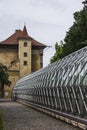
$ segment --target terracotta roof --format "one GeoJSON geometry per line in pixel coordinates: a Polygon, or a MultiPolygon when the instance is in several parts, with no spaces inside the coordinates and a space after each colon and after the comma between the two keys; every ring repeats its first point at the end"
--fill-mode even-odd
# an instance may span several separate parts
{"type": "Polygon", "coordinates": [[[32,46],[40,46],[45,48],[47,46],[37,41],[30,36],[29,36],[25,25],[22,32],[21,30],[16,30],[14,34],[13,34],[8,38],[5,40],[1,42],[0,43],[0,44],[13,45],[17,45],[18,43],[18,39],[31,39],[32,43],[32,46]]]}
{"type": "Polygon", "coordinates": [[[28,36],[28,32],[27,31],[26,26],[24,26],[22,35],[24,36],[28,36]]]}

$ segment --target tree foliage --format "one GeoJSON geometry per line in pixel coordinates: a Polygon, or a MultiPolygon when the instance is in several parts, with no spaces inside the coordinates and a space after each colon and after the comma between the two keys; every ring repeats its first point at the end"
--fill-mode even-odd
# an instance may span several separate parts
{"type": "MultiPolygon", "coordinates": [[[[58,45],[58,43],[56,41],[55,48],[55,53],[53,57],[51,58],[50,62],[52,63],[56,61],[61,59],[62,57],[61,58],[62,50],[62,44],[58,45]]],[[[61,41],[61,43],[62,43],[62,42],[61,41]]]]}
{"type": "Polygon", "coordinates": [[[82,10],[78,12],[75,12],[74,15],[74,20],[75,20],[73,24],[70,28],[68,32],[66,34],[64,41],[65,43],[63,47],[63,54],[62,55],[63,57],[77,50],[82,48],[83,47],[87,45],[87,10],[82,10]]]}
{"type": "Polygon", "coordinates": [[[69,28],[69,30],[66,34],[65,38],[64,39],[64,44],[62,46],[60,45],[57,46],[61,47],[62,53],[58,54],[60,53],[58,51],[60,50],[56,50],[55,54],[54,55],[51,59],[51,63],[57,61],[55,60],[59,60],[59,59],[64,57],[75,51],[84,47],[87,46],[87,9],[83,9],[83,10],[76,12],[75,12],[73,16],[74,16],[74,21],[73,25],[69,28]]]}
{"type": "Polygon", "coordinates": [[[10,86],[11,85],[11,81],[9,80],[9,76],[7,71],[7,67],[5,65],[1,64],[0,65],[0,84],[2,88],[2,96],[4,96],[3,93],[4,89],[4,85],[10,86]]]}

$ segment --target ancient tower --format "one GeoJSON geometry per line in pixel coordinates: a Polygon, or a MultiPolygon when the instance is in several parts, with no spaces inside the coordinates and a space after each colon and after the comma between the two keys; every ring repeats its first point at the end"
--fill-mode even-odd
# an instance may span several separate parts
{"type": "Polygon", "coordinates": [[[32,54],[31,55],[32,49],[31,51],[32,48],[31,43],[32,45],[31,40],[31,38],[29,38],[25,25],[23,31],[23,36],[19,37],[18,40],[19,45],[18,50],[18,55],[20,62],[19,66],[21,71],[20,72],[20,78],[29,73],[29,75],[32,71],[31,68],[32,64],[31,66],[32,60],[31,62],[32,58],[31,60],[32,54]]]}
{"type": "MultiPolygon", "coordinates": [[[[16,30],[14,34],[13,34],[5,40],[1,42],[0,43],[0,63],[1,63],[7,66],[10,80],[12,83],[11,87],[10,88],[6,86],[4,90],[4,97],[9,97],[11,96],[12,88],[13,88],[16,81],[22,77],[38,70],[43,67],[43,51],[46,46],[46,45],[43,44],[39,42],[33,38],[28,34],[26,26],[24,26],[23,31],[19,29],[20,30],[16,30]]],[[[1,93],[0,95],[1,97],[1,93]]]]}

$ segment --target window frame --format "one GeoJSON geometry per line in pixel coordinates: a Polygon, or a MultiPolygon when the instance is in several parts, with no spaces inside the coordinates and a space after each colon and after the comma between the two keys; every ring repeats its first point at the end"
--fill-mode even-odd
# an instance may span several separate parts
{"type": "Polygon", "coordinates": [[[23,56],[26,57],[27,57],[27,52],[24,52],[23,56]]]}
{"type": "Polygon", "coordinates": [[[27,42],[24,42],[24,47],[27,47],[27,42]]]}
{"type": "Polygon", "coordinates": [[[27,61],[23,61],[23,65],[26,66],[28,65],[28,62],[27,61]]]}

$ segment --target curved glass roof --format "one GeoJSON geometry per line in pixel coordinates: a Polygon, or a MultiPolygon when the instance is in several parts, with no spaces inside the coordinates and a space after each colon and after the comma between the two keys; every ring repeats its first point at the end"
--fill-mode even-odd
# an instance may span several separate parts
{"type": "Polygon", "coordinates": [[[65,111],[69,111],[72,113],[76,113],[76,112],[80,114],[84,113],[84,115],[87,114],[87,47],[85,47],[67,56],[62,59],[61,60],[49,65],[46,67],[29,75],[28,75],[21,79],[17,82],[15,87],[13,91],[14,91],[15,95],[21,98],[32,101],[36,103],[39,103],[50,106],[50,105],[59,109],[62,111],[64,109],[65,111]],[[16,91],[17,90],[19,91],[16,91]]]}
{"type": "Polygon", "coordinates": [[[54,87],[55,85],[55,87],[62,86],[71,86],[75,85],[73,86],[83,85],[87,85],[87,47],[85,47],[65,57],[59,61],[56,62],[51,64],[46,67],[27,76],[26,76],[18,81],[17,84],[21,84],[22,82],[26,82],[27,85],[27,81],[29,83],[28,88],[29,86],[29,85],[33,87],[40,86],[38,87],[50,86],[54,87]]]}

